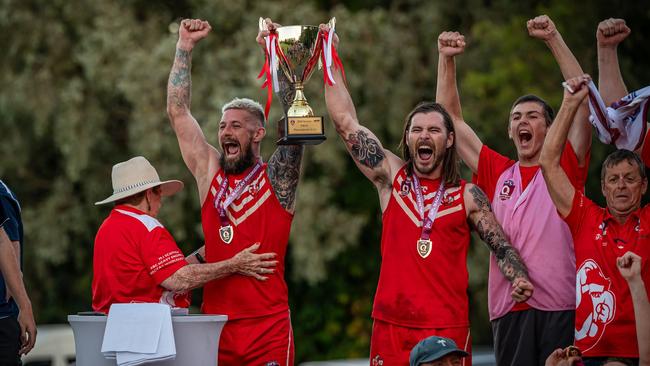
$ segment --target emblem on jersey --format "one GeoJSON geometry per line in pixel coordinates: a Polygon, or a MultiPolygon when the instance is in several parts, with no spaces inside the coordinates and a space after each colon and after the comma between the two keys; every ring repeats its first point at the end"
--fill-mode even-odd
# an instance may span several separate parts
{"type": "Polygon", "coordinates": [[[404,197],[408,195],[410,193],[411,189],[411,182],[410,178],[408,178],[403,181],[402,182],[400,188],[400,195],[404,197]]]}
{"type": "Polygon", "coordinates": [[[598,264],[594,261],[589,259],[584,262],[578,269],[576,279],[576,308],[575,339],[584,342],[588,347],[582,351],[586,351],[592,348],[598,343],[605,331],[607,324],[611,322],[615,316],[616,300],[614,293],[610,291],[611,285],[610,279],[605,276],[598,264]]]}
{"type": "Polygon", "coordinates": [[[384,362],[382,358],[378,355],[372,359],[372,366],[383,366],[384,364],[384,362]]]}
{"type": "Polygon", "coordinates": [[[454,196],[447,194],[446,191],[443,195],[442,201],[442,205],[448,206],[454,203],[454,196]]]}
{"type": "Polygon", "coordinates": [[[514,190],[515,186],[515,184],[513,180],[506,180],[503,184],[503,185],[500,191],[499,196],[500,200],[505,200],[510,199],[514,190]]]}
{"type": "Polygon", "coordinates": [[[417,250],[419,255],[423,258],[424,258],[428,257],[431,252],[432,248],[432,244],[431,240],[427,239],[421,239],[417,241],[417,250]]]}
{"type": "Polygon", "coordinates": [[[258,185],[254,183],[253,183],[249,185],[247,189],[249,194],[254,196],[257,192],[259,189],[258,185]]]}
{"type": "Polygon", "coordinates": [[[220,228],[219,231],[220,237],[222,241],[226,244],[230,244],[233,238],[233,230],[231,225],[227,225],[220,228]]]}
{"type": "Polygon", "coordinates": [[[280,364],[276,361],[271,361],[269,362],[268,362],[264,365],[267,366],[280,366],[280,364]]]}

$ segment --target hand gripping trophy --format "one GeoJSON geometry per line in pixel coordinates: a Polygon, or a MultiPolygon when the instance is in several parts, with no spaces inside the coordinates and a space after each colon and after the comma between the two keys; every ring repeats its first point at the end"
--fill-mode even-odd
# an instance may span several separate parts
{"type": "MultiPolygon", "coordinates": [[[[302,25],[284,26],[271,30],[265,40],[266,57],[264,65],[259,77],[266,76],[262,87],[267,88],[268,94],[265,113],[268,118],[272,95],[272,91],[279,92],[279,84],[278,77],[284,77],[291,84],[295,91],[295,96],[284,118],[278,122],[278,145],[297,144],[319,144],[325,140],[323,116],[315,116],[303,93],[304,85],[309,79],[316,66],[323,67],[325,82],[332,85],[334,81],[331,72],[332,63],[341,68],[343,67],[332,45],[336,18],[332,18],[328,24],[330,31],[326,32],[319,31],[319,27],[315,26],[302,25]]],[[[269,30],[266,22],[260,17],[259,22],[260,31],[269,30]]]]}

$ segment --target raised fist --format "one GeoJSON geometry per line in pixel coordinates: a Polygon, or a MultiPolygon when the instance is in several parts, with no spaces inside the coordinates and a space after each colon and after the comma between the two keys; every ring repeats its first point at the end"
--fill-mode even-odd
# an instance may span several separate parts
{"type": "Polygon", "coordinates": [[[623,256],[617,258],[617,266],[622,276],[628,281],[640,276],[641,272],[641,257],[631,251],[627,251],[623,256]]]}
{"type": "Polygon", "coordinates": [[[197,42],[206,37],[212,28],[208,22],[198,19],[185,19],[181,21],[179,29],[179,42],[187,44],[189,46],[193,47],[197,42]]]}
{"type": "Polygon", "coordinates": [[[618,19],[610,18],[599,23],[596,34],[597,41],[599,46],[610,47],[615,47],[626,38],[632,32],[627,26],[624,19],[618,19]]]}
{"type": "Polygon", "coordinates": [[[438,52],[442,55],[452,57],[463,53],[466,45],[464,36],[458,32],[447,31],[440,34],[438,38],[438,52]]]}
{"type": "Polygon", "coordinates": [[[587,74],[582,75],[567,80],[563,85],[565,88],[564,96],[564,100],[568,102],[579,103],[586,97],[589,91],[588,89],[588,85],[592,78],[587,74]]]}
{"type": "Polygon", "coordinates": [[[528,32],[531,37],[539,39],[545,41],[549,40],[557,34],[557,30],[552,20],[546,15],[541,15],[527,21],[527,26],[528,32]]]}

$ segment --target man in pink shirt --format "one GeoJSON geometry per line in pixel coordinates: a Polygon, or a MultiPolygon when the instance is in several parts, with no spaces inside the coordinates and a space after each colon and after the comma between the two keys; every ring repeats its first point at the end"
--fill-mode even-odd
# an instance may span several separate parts
{"type": "MultiPolygon", "coordinates": [[[[492,322],[497,365],[543,365],[547,357],[557,348],[563,348],[573,343],[575,296],[575,262],[571,237],[568,227],[558,215],[550,198],[538,164],[538,159],[548,129],[554,117],[553,109],[542,99],[533,95],[522,96],[515,101],[509,114],[508,135],[515,145],[518,160],[514,161],[485,146],[474,131],[463,119],[457,87],[454,56],[464,52],[465,44],[464,37],[456,32],[443,32],[438,39],[439,56],[436,100],[445,106],[453,118],[459,155],[475,174],[475,183],[487,193],[498,221],[528,267],[531,281],[536,290],[526,303],[516,304],[510,299],[510,286],[502,275],[496,271],[494,259],[491,255],[488,295],[490,318],[492,322]]],[[[561,161],[562,166],[574,173],[571,183],[579,189],[584,186],[591,135],[586,112],[574,126],[561,161]]],[[[544,41],[553,53],[565,78],[582,74],[582,70],[548,16],[540,16],[527,23],[530,35],[544,41]]]]}

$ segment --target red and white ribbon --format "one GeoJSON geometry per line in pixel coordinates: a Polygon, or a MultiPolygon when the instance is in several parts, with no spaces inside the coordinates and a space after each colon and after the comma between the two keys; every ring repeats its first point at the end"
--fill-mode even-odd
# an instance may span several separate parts
{"type": "Polygon", "coordinates": [[[336,84],[333,76],[332,69],[331,70],[333,64],[341,70],[342,75],[345,81],[345,75],[342,63],[335,48],[332,45],[333,39],[335,35],[335,26],[333,25],[328,32],[322,32],[318,35],[321,37],[323,50],[321,56],[323,64],[324,80],[325,83],[331,86],[336,84]]]}
{"type": "Polygon", "coordinates": [[[278,36],[277,32],[273,31],[265,38],[265,61],[259,74],[257,79],[264,77],[264,81],[261,88],[267,88],[267,100],[265,108],[265,117],[268,119],[269,112],[272,100],[273,91],[278,92],[279,90],[279,84],[277,75],[278,63],[277,56],[278,40],[278,36]]]}

